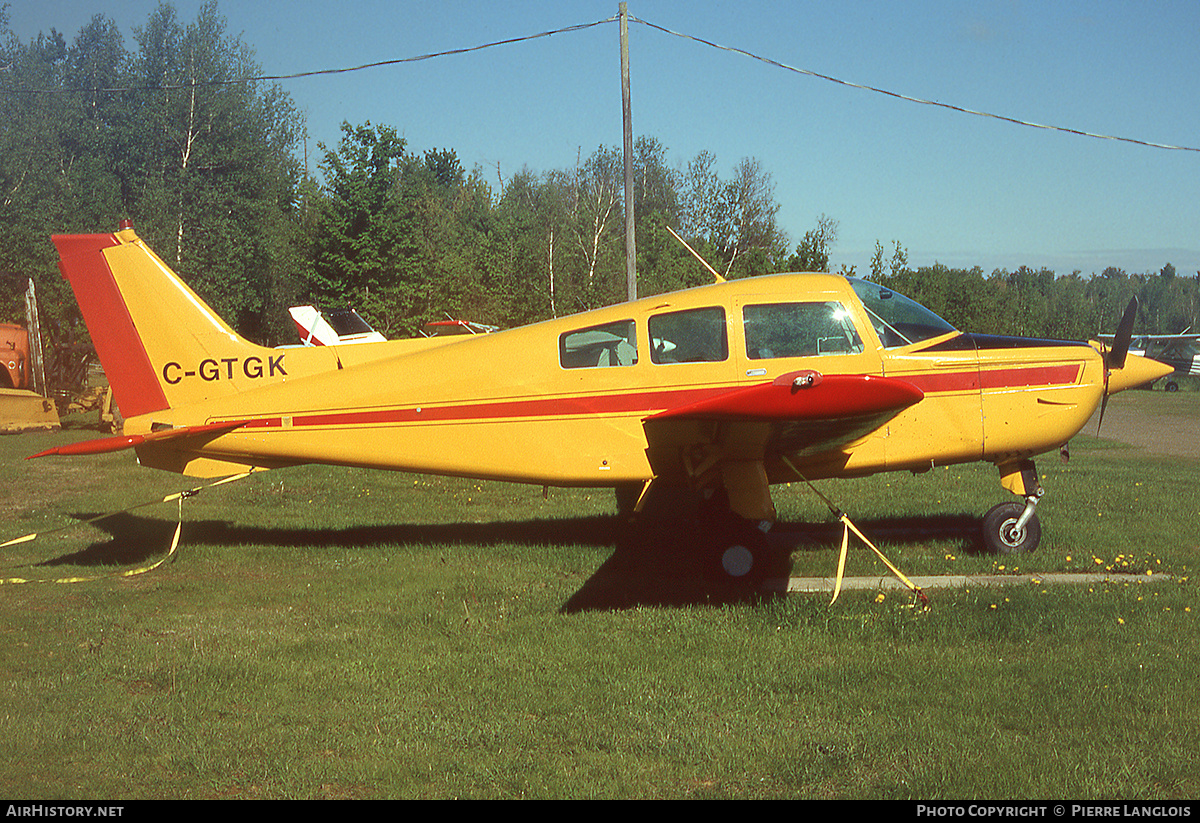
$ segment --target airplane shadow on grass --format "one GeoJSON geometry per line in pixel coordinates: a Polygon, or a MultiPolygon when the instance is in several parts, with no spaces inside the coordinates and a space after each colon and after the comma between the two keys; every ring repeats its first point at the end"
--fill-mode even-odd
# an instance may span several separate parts
{"type": "MultiPolygon", "coordinates": [[[[368,547],[383,544],[439,544],[481,546],[508,544],[613,547],[613,553],[562,606],[563,613],[597,610],[618,610],[643,606],[682,606],[753,602],[780,596],[779,592],[747,591],[729,585],[713,572],[715,565],[684,529],[634,529],[617,516],[594,516],[569,519],[474,523],[377,525],[340,529],[294,529],[234,525],[224,520],[183,521],[182,544],[221,546],[265,545],[283,549],[368,547]]],[[[65,565],[99,567],[143,564],[162,555],[169,547],[176,523],[124,513],[100,520],[94,525],[110,534],[110,539],[37,564],[46,567],[65,565]]],[[[980,517],[965,515],[936,515],[922,518],[886,518],[855,523],[876,543],[917,544],[932,540],[956,541],[964,552],[980,551],[980,517]]],[[[787,577],[792,552],[826,551],[839,545],[843,529],[839,522],[778,524],[770,537],[778,558],[778,576],[787,577]]],[[[72,515],[81,522],[96,516],[88,512],[72,515]]]]}

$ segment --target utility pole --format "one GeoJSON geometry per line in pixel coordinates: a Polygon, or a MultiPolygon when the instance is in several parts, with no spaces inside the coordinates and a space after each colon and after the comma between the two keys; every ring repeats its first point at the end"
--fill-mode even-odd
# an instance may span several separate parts
{"type": "Polygon", "coordinates": [[[619,5],[620,31],[621,70],[624,140],[623,146],[626,238],[627,300],[637,300],[636,251],[634,211],[633,138],[632,134],[628,31],[627,3],[622,1],[619,5]]]}

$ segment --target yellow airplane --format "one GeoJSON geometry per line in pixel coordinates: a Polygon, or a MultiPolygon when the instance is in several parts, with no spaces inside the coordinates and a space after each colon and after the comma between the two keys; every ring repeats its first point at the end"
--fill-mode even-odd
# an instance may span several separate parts
{"type": "Polygon", "coordinates": [[[123,435],[55,448],[36,456],[84,454],[134,448],[142,465],[195,476],[219,477],[256,469],[320,463],[559,486],[616,488],[620,498],[644,503],[654,489],[686,488],[705,500],[707,524],[696,541],[719,571],[752,581],[765,565],[766,531],[776,521],[770,485],[984,460],[996,464],[1003,487],[1022,499],[995,506],[983,520],[986,545],[998,552],[1032,551],[1041,536],[1035,508],[1043,493],[1031,457],[1064,447],[1108,395],[1170,373],[1171,367],[1127,353],[1132,314],[1112,350],[1103,345],[963,334],[917,303],[872,282],[827,274],[781,274],[722,282],[493,333],[322,346],[265,348],[239,337],[123,222],[117,233],[53,237],[125,422],[123,435]]]}

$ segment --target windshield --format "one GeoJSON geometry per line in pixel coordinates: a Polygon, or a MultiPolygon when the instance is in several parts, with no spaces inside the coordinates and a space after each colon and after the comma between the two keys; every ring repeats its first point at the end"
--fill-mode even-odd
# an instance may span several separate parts
{"type": "Polygon", "coordinates": [[[900,347],[956,331],[950,324],[920,304],[892,290],[875,283],[857,278],[847,277],[850,284],[864,305],[885,348],[900,347]]]}

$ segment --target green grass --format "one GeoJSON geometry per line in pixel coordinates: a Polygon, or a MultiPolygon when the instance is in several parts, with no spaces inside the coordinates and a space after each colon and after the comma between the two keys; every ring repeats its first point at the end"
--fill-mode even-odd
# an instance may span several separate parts
{"type": "MultiPolygon", "coordinates": [[[[175,561],[143,576],[83,583],[0,585],[0,795],[12,798],[622,798],[1193,798],[1200,794],[1200,662],[1197,655],[1200,466],[1080,437],[1068,465],[1043,457],[1042,547],[1032,555],[1003,559],[971,552],[970,531],[987,507],[1006,498],[991,466],[968,466],[818,485],[908,574],[1128,570],[1117,582],[1070,588],[1032,585],[933,592],[927,612],[905,595],[847,591],[832,608],[826,595],[794,595],[761,603],[671,605],[640,592],[633,607],[565,608],[609,570],[618,529],[611,492],[541,488],[317,467],[263,473],[185,501],[183,539],[175,561]]],[[[91,432],[0,437],[0,539],[56,527],[84,514],[115,510],[194,485],[193,481],[135,467],[130,454],[24,462],[20,457],[91,432]]],[[[166,550],[177,513],[172,503],[3,550],[0,578],[103,575],[153,561],[166,550]]],[[[839,533],[807,488],[779,488],[776,503],[796,544],[795,574],[833,574],[839,533]]],[[[853,546],[850,573],[884,574],[871,553],[853,546]]]]}

